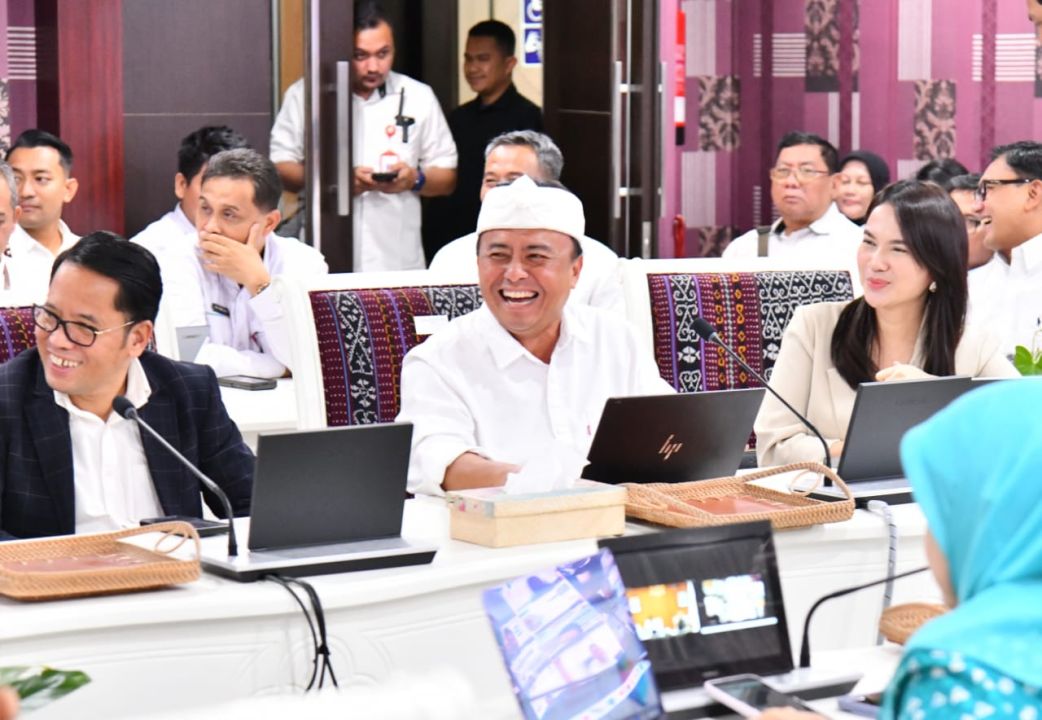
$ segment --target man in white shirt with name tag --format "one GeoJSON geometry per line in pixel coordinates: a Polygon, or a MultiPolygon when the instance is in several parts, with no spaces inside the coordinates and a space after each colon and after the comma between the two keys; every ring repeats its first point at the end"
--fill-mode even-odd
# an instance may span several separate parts
{"type": "Polygon", "coordinates": [[[722,252],[723,258],[756,257],[782,258],[799,261],[805,260],[808,268],[849,268],[856,287],[856,254],[863,237],[863,230],[844,216],[832,201],[831,178],[838,170],[838,153],[829,142],[814,134],[802,132],[790,132],[780,140],[774,166],[770,171],[772,201],[781,218],[768,228],[754,228],[731,242],[722,252]]]}
{"type": "Polygon", "coordinates": [[[196,212],[197,242],[183,242],[181,252],[170,251],[159,257],[176,327],[208,326],[209,337],[194,359],[198,363],[211,365],[219,377],[238,374],[269,378],[282,377],[291,366],[291,342],[279,287],[271,285],[274,276],[283,275],[304,279],[327,274],[328,267],[320,252],[294,239],[280,237],[273,233],[281,217],[277,207],[281,193],[281,184],[272,162],[253,150],[244,148],[221,152],[211,157],[201,183],[199,204],[196,212]]]}
{"type": "Polygon", "coordinates": [[[484,306],[450,323],[407,354],[402,368],[402,408],[397,420],[415,424],[408,485],[411,492],[440,495],[445,490],[504,485],[508,475],[556,445],[586,457],[606,400],[610,397],[673,393],[672,388],[660,377],[650,349],[641,345],[626,321],[594,307],[565,304],[583,269],[582,248],[578,241],[584,234],[584,216],[581,201],[557,183],[541,187],[526,176],[488,192],[478,218],[478,273],[484,306]]]}

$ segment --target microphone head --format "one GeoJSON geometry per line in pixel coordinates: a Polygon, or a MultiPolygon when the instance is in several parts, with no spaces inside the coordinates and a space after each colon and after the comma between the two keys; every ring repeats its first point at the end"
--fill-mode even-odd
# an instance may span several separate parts
{"type": "Polygon", "coordinates": [[[119,395],[114,398],[112,407],[117,414],[128,419],[133,419],[133,417],[136,413],[136,409],[131,401],[123,395],[119,395]]]}
{"type": "Polygon", "coordinates": [[[699,316],[693,319],[693,327],[695,331],[704,342],[714,342],[717,335],[717,332],[713,326],[701,316],[699,316]]]}

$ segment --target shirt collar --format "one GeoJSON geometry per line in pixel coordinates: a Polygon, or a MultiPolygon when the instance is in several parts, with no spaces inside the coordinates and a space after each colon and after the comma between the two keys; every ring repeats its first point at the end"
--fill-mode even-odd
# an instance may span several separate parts
{"type": "Polygon", "coordinates": [[[482,104],[479,97],[477,105],[479,111],[487,111],[501,108],[508,103],[513,101],[514,97],[518,95],[516,88],[512,82],[511,82],[501,96],[491,103],[487,104],[482,104]]]}
{"type": "Polygon", "coordinates": [[[1042,233],[1023,243],[1013,250],[1011,257],[1015,258],[1019,255],[1022,264],[1026,272],[1031,272],[1042,266],[1042,233]]]}
{"type": "MultiPolygon", "coordinates": [[[[30,252],[49,252],[26,231],[19,224],[12,233],[8,245],[11,254],[15,255],[30,252]]],[[[59,220],[59,231],[61,238],[61,243],[59,249],[59,254],[68,249],[78,241],[80,237],[71,232],[65,221],[59,220]]]]}
{"type": "MultiPolygon", "coordinates": [[[[838,231],[844,222],[854,224],[838,210],[838,208],[834,202],[829,205],[825,213],[810,224],[807,229],[815,235],[830,235],[838,231]]],[[[785,229],[783,221],[780,218],[774,225],[772,229],[772,234],[782,235],[785,229]]]]}
{"type": "MultiPolygon", "coordinates": [[[[480,313],[480,325],[497,368],[502,370],[521,357],[527,357],[536,362],[543,363],[532,354],[498,322],[498,321],[484,303],[475,313],[480,313]]],[[[567,302],[563,310],[559,337],[554,349],[554,352],[575,342],[589,340],[589,330],[576,315],[576,310],[567,302]]]]}
{"type": "MultiPolygon", "coordinates": [[[[137,409],[143,406],[149,401],[151,393],[151,387],[139,359],[133,358],[128,369],[125,396],[137,409]]],[[[66,393],[53,390],[55,403],[66,410],[71,414],[82,416],[90,414],[85,412],[74,405],[66,393]]]]}

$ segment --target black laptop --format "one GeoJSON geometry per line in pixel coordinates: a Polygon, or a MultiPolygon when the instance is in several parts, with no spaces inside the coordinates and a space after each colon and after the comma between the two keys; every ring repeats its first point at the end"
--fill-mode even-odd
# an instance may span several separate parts
{"type": "Polygon", "coordinates": [[[228,558],[226,552],[214,553],[224,538],[209,540],[202,560],[205,570],[241,581],[251,581],[272,573],[299,576],[430,563],[437,548],[412,544],[400,538],[412,431],[411,423],[394,423],[259,435],[247,549],[240,548],[239,557],[228,558]]]}
{"type": "Polygon", "coordinates": [[[582,477],[610,484],[690,481],[733,475],[739,466],[765,391],[760,388],[681,394],[612,398],[607,401],[593,441],[582,477]]]}
{"type": "MultiPolygon", "coordinates": [[[[911,490],[905,477],[900,458],[900,443],[905,432],[933,415],[974,386],[969,377],[958,376],[915,380],[862,383],[858,389],[837,473],[849,486],[860,506],[872,499],[880,499],[892,504],[911,501],[911,490]]],[[[813,494],[829,497],[842,497],[842,492],[838,487],[820,488],[813,494]]]]}
{"type": "Polygon", "coordinates": [[[657,683],[662,693],[662,703],[670,718],[700,717],[718,710],[700,687],[708,679],[749,672],[764,676],[773,686],[807,699],[844,694],[861,678],[858,671],[809,669],[795,670],[770,522],[764,521],[707,528],[675,530],[599,540],[599,546],[611,549],[628,596],[630,610],[638,635],[647,651],[657,683]]]}

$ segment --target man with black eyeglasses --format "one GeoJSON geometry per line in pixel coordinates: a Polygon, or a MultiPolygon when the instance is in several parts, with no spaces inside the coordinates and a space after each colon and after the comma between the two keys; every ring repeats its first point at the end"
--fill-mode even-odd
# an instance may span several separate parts
{"type": "MultiPolygon", "coordinates": [[[[844,216],[832,201],[831,178],[838,170],[837,150],[826,140],[812,133],[794,131],[785,135],[779,143],[775,163],[770,171],[771,185],[771,199],[780,217],[773,225],[753,229],[731,242],[723,251],[724,258],[751,257],[784,258],[797,261],[806,261],[808,267],[856,267],[856,252],[862,237],[862,229],[844,216]]],[[[852,278],[856,287],[856,273],[852,278]]]]}
{"type": "Polygon", "coordinates": [[[980,178],[980,174],[963,174],[951,178],[947,184],[949,195],[956,204],[966,223],[968,246],[968,292],[967,321],[971,322],[978,316],[988,317],[991,313],[991,306],[995,297],[994,288],[996,284],[1001,282],[1007,271],[1008,263],[1004,258],[986,245],[985,239],[990,229],[990,224],[983,223],[977,211],[976,193],[980,178]]]}
{"type": "Polygon", "coordinates": [[[990,288],[993,297],[988,314],[974,314],[974,323],[985,323],[1003,339],[1003,350],[1012,356],[1017,344],[1031,349],[1036,343],[1042,350],[1042,334],[1039,330],[1042,319],[1042,142],[1021,141],[995,148],[992,154],[993,159],[981,175],[976,194],[978,214],[983,222],[991,225],[983,240],[993,251],[1009,259],[1004,276],[997,277],[990,288]]]}
{"type": "MultiPolygon", "coordinates": [[[[36,346],[0,367],[0,540],[113,530],[137,525],[141,519],[166,515],[202,516],[199,481],[151,437],[142,437],[137,424],[113,412],[113,400],[122,394],[139,409],[139,415],[225,490],[237,515],[249,512],[254,459],[224,408],[213,371],[205,366],[174,362],[147,350],[163,287],[155,258],[142,247],[107,232],[95,232],[56,258],[45,303],[34,307],[36,346]]],[[[221,505],[208,495],[207,503],[220,515],[221,505]]]]}

